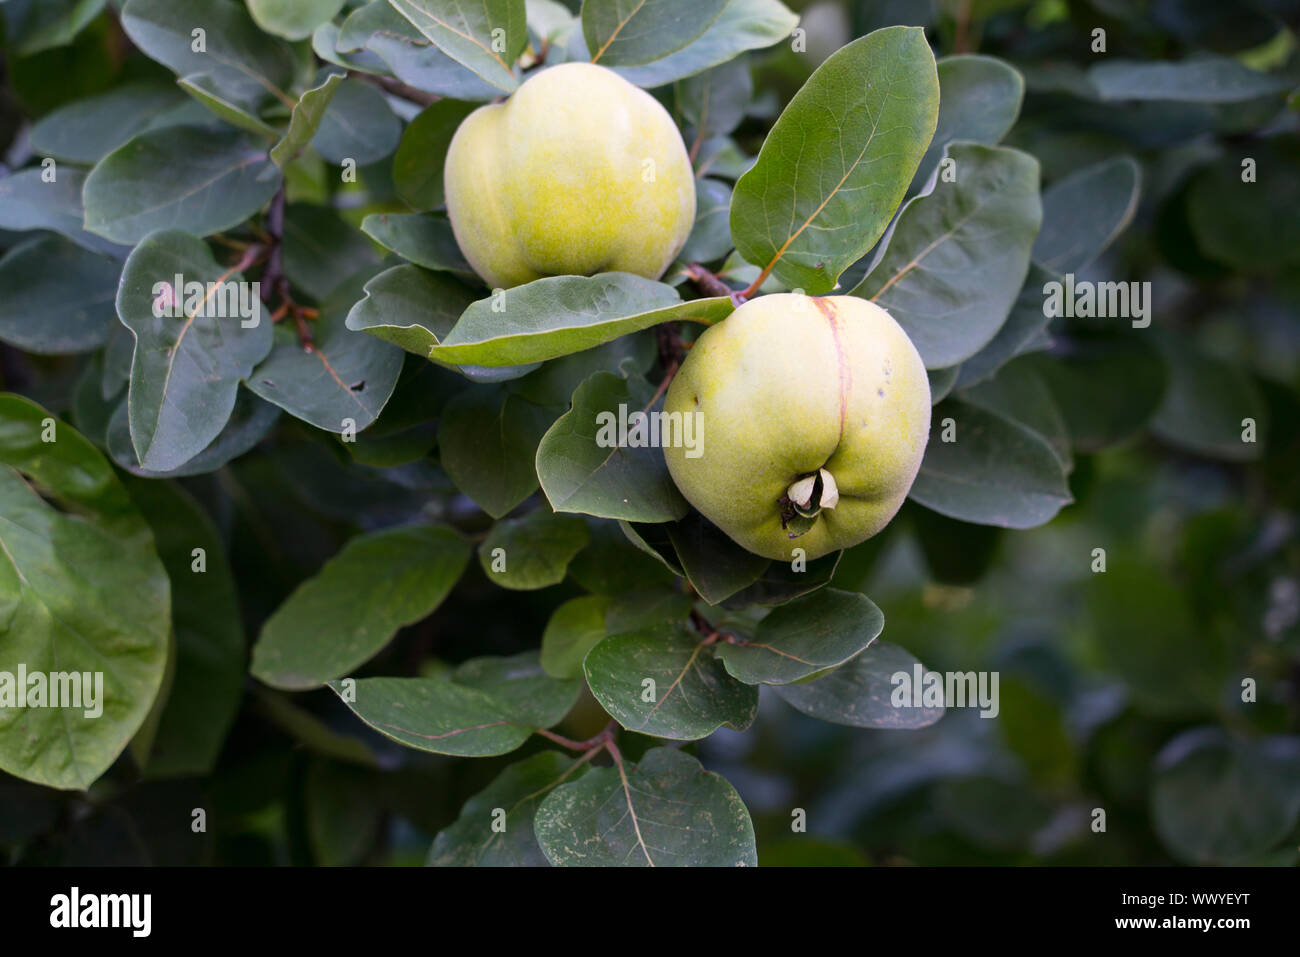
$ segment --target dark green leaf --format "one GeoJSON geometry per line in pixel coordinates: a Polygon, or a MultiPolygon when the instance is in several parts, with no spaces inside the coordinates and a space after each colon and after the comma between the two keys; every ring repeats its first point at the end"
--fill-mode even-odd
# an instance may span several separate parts
{"type": "Polygon", "coordinates": [[[361,230],[381,245],[414,264],[430,270],[452,272],[471,282],[477,282],[477,278],[459,250],[449,221],[445,216],[429,214],[376,213],[366,217],[361,224],[361,230]]]}
{"type": "Polygon", "coordinates": [[[671,286],[631,274],[613,272],[590,277],[570,276],[548,277],[499,292],[470,306],[454,329],[432,355],[437,361],[493,366],[524,364],[579,352],[669,320],[684,319],[711,324],[725,318],[735,308],[727,296],[684,302],[671,286]]]}
{"type": "Polygon", "coordinates": [[[316,136],[321,127],[326,112],[344,80],[345,73],[333,70],[320,79],[316,86],[304,92],[292,109],[288,129],[270,151],[270,158],[278,166],[282,168],[296,158],[316,136]]]}
{"type": "Polygon", "coordinates": [[[1054,184],[1043,195],[1043,225],[1033,249],[1033,259],[1039,265],[1056,274],[1075,272],[1090,264],[1127,228],[1137,209],[1142,171],[1135,160],[1128,156],[1120,156],[1082,169],[1054,184]]]}
{"type": "Polygon", "coordinates": [[[314,148],[327,162],[338,164],[351,160],[361,166],[370,165],[391,155],[396,149],[402,134],[401,122],[389,107],[382,93],[372,85],[356,79],[347,79],[340,84],[329,99],[311,143],[314,148]]]}
{"type": "Polygon", "coordinates": [[[307,690],[344,676],[374,656],[403,627],[421,620],[438,608],[462,573],[470,555],[470,545],[452,530],[434,525],[392,529],[355,537],[312,578],[303,583],[266,622],[254,650],[251,672],[267,684],[287,690],[307,690]]]}
{"type": "Polygon", "coordinates": [[[122,85],[99,95],[74,101],[44,116],[33,125],[29,134],[33,149],[42,154],[73,163],[92,165],[145,129],[161,124],[159,119],[187,102],[183,94],[172,84],[150,81],[139,81],[122,85]]]}
{"type": "Polygon", "coordinates": [[[534,829],[534,817],[542,801],[555,788],[567,781],[578,781],[589,767],[556,752],[543,752],[507,767],[486,788],[467,800],[454,824],[439,832],[429,853],[428,864],[432,866],[550,866],[538,844],[534,829]]]}
{"type": "Polygon", "coordinates": [[[527,44],[526,14],[524,0],[389,0],[393,7],[426,37],[451,58],[467,67],[488,83],[507,93],[512,92],[519,84],[511,66],[527,44]]]}
{"type": "Polygon", "coordinates": [[[939,87],[933,55],[920,29],[892,26],[851,42],[825,61],[790,102],[767,137],[754,167],[737,182],[731,208],[731,229],[736,248],[746,261],[768,268],[785,284],[812,294],[829,293],[844,270],[877,243],[898,207],[934,132],[938,113],[939,87]]]}
{"type": "Polygon", "coordinates": [[[443,169],[446,153],[452,138],[460,124],[479,104],[443,99],[424,109],[407,127],[401,138],[393,163],[393,178],[398,193],[411,208],[419,211],[430,210],[442,205],[444,200],[443,183],[443,169]]]}
{"type": "MultiPolygon", "coordinates": [[[[695,74],[728,61],[745,51],[769,47],[789,36],[798,23],[798,17],[777,0],[729,0],[721,13],[695,41],[668,56],[640,66],[615,66],[615,71],[634,84],[646,88],[657,87],[695,74]]],[[[581,50],[571,49],[571,57],[579,59],[590,59],[584,39],[579,36],[581,50]]]]}
{"type": "Polygon", "coordinates": [[[737,730],[745,730],[757,716],[758,690],[732,678],[713,647],[702,644],[703,636],[677,624],[607,637],[589,651],[582,666],[592,693],[606,711],[626,729],[662,738],[693,740],[709,736],[724,724],[737,730]]]}
{"type": "Polygon", "coordinates": [[[1282,841],[1295,825],[1300,809],[1300,751],[1295,738],[1268,738],[1254,741],[1231,738],[1219,728],[1200,728],[1185,732],[1167,744],[1158,757],[1151,802],[1153,823],[1164,844],[1179,858],[1196,865],[1249,863],[1282,841]]]}
{"type": "MultiPolygon", "coordinates": [[[[649,429],[660,420],[643,418],[661,414],[662,402],[648,382],[638,377],[630,379],[601,371],[583,383],[573,395],[572,409],[553,424],[538,446],[536,461],[537,474],[543,490],[555,511],[584,513],[600,517],[643,522],[666,522],[684,517],[689,508],[669,476],[660,443],[682,440],[680,423],[673,437],[661,433],[657,443],[649,429]],[[635,439],[636,417],[640,413],[647,434],[641,439],[635,439]],[[629,436],[619,436],[622,422],[627,422],[629,436]]],[[[656,432],[669,426],[654,425],[656,432]]]]}
{"type": "Polygon", "coordinates": [[[208,72],[218,87],[240,102],[253,102],[270,95],[278,96],[283,103],[289,100],[284,92],[293,78],[294,60],[291,48],[282,41],[259,30],[243,4],[234,4],[220,0],[188,0],[183,5],[167,0],[127,0],[121,11],[121,27],[139,49],[180,77],[208,72]],[[192,32],[202,29],[203,48],[195,49],[198,42],[192,32]]]}
{"type": "Polygon", "coordinates": [[[116,242],[109,241],[83,229],[82,193],[86,179],[85,171],[73,169],[54,169],[55,181],[45,182],[45,170],[33,168],[17,172],[0,180],[0,228],[18,231],[45,229],[57,232],[86,249],[122,259],[129,250],[116,242]]]}
{"type": "Polygon", "coordinates": [[[969,358],[990,342],[1005,321],[1024,282],[1042,215],[1038,191],[1038,162],[1030,155],[1007,148],[955,143],[946,152],[955,162],[955,183],[938,176],[930,191],[910,201],[889,233],[887,244],[866,278],[852,293],[882,305],[905,329],[929,368],[945,368],[969,358]]]}
{"type": "Polygon", "coordinates": [[[946,147],[955,140],[995,145],[1008,133],[1019,115],[1024,95],[1024,80],[1017,70],[1001,59],[978,55],[955,55],[937,60],[937,72],[940,88],[940,104],[935,134],[919,166],[909,192],[920,192],[944,155],[946,147]]]}
{"type": "Polygon", "coordinates": [[[175,639],[175,673],[145,770],[149,778],[206,775],[212,771],[239,707],[244,678],[245,642],[236,587],[218,531],[196,502],[179,485],[131,478],[126,485],[132,499],[150,525],[170,583],[172,602],[172,626],[175,639]]]}
{"type": "Polygon", "coordinates": [[[757,866],[753,827],[747,810],[732,786],[721,776],[704,770],[695,758],[665,747],[650,750],[637,765],[593,769],[580,780],[555,789],[537,810],[533,828],[547,860],[558,866],[757,866]]]}
{"type": "Polygon", "coordinates": [[[742,640],[735,644],[719,643],[716,653],[732,676],[748,684],[786,685],[845,662],[861,652],[879,636],[884,626],[884,617],[879,608],[862,594],[824,588],[812,594],[782,605],[761,621],[752,640],[742,640]]]}
{"type": "Polygon", "coordinates": [[[728,0],[697,0],[688,7],[674,0],[585,0],[581,9],[583,34],[593,62],[606,66],[637,66],[661,60],[693,42],[719,17],[728,0]]]}
{"type": "Polygon", "coordinates": [[[168,581],[151,533],[108,463],[85,438],[24,397],[0,395],[0,476],[0,542],[6,559],[0,566],[0,616],[6,639],[0,646],[0,673],[29,675],[22,687],[29,695],[35,690],[30,675],[44,674],[47,707],[22,706],[14,678],[0,692],[0,770],[51,788],[85,790],[109,768],[148,716],[163,681],[171,620],[168,581]],[[48,707],[57,691],[60,702],[82,706],[48,707]],[[49,675],[79,675],[76,683],[49,675]]]}
{"type": "Polygon", "coordinates": [[[341,285],[321,308],[319,319],[311,324],[312,348],[306,349],[290,331],[285,329],[270,354],[249,377],[247,386],[261,397],[318,428],[337,433],[360,432],[375,420],[393,392],[403,364],[403,352],[389,343],[348,329],[345,320],[367,276],[363,273],[341,285]]]}
{"type": "Polygon", "coordinates": [[[481,658],[468,661],[444,678],[371,678],[330,682],[330,686],[367,725],[403,745],[434,753],[476,757],[508,753],[521,745],[536,729],[550,727],[562,720],[578,699],[580,681],[551,679],[543,673],[534,651],[508,658],[481,658]]]}
{"type": "Polygon", "coordinates": [[[86,228],[117,243],[137,244],[149,233],[164,229],[180,229],[204,237],[242,223],[271,199],[279,186],[278,172],[267,156],[265,144],[240,131],[219,132],[198,127],[181,126],[143,132],[104,158],[87,177],[84,188],[86,228]]]}
{"type": "Polygon", "coordinates": [[[116,321],[114,303],[121,266],[116,260],[97,255],[56,236],[44,236],[10,249],[0,260],[0,340],[37,354],[62,354],[88,351],[103,345],[116,321]]]}
{"type": "Polygon", "coordinates": [[[935,723],[943,716],[944,708],[925,705],[919,687],[911,687],[911,697],[901,694],[910,687],[894,680],[895,675],[905,674],[912,685],[922,666],[910,653],[895,645],[877,641],[851,661],[812,681],[775,686],[776,693],[796,709],[812,717],[832,723],[857,727],[903,729],[921,728],[935,723]]]}
{"type": "Polygon", "coordinates": [[[479,559],[487,577],[500,587],[522,590],[533,590],[557,584],[564,579],[568,563],[589,541],[585,523],[575,516],[555,514],[545,509],[538,509],[521,518],[498,521],[479,547],[479,559]]]}
{"type": "Polygon", "coordinates": [[[209,445],[223,429],[234,407],[238,385],[271,348],[271,324],[262,313],[260,300],[243,282],[243,276],[221,268],[204,242],[181,231],[155,233],[133,251],[125,266],[117,298],[117,313],[136,338],[128,403],[131,438],[139,463],[152,472],[178,469],[209,445]],[[201,297],[188,289],[191,283],[207,286],[201,297]],[[181,276],[186,288],[176,289],[176,277],[181,276]]]}

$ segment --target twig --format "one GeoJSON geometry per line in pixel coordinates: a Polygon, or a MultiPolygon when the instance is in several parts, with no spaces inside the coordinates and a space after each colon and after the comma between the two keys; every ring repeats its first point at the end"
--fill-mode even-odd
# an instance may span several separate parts
{"type": "Polygon", "coordinates": [[[377,86],[391,94],[405,100],[426,107],[443,98],[437,95],[429,93],[395,79],[360,71],[349,71],[349,76],[357,78],[377,86]]]}
{"type": "Polygon", "coordinates": [[[301,306],[293,299],[288,278],[283,269],[283,242],[286,202],[285,186],[283,184],[272,199],[267,218],[267,230],[270,247],[270,257],[262,278],[263,286],[262,293],[264,301],[270,304],[272,294],[279,296],[280,304],[273,314],[273,320],[278,321],[288,315],[293,318],[301,345],[307,351],[313,351],[314,344],[310,329],[307,324],[308,312],[314,318],[317,312],[301,306]]]}
{"type": "Polygon", "coordinates": [[[702,291],[711,296],[730,297],[736,293],[716,275],[698,263],[690,263],[685,266],[684,271],[689,279],[702,291]]]}

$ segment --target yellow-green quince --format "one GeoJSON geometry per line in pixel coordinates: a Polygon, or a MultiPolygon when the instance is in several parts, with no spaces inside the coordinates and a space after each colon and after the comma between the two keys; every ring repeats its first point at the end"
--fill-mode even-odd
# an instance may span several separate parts
{"type": "Polygon", "coordinates": [[[811,297],[796,293],[767,295],[748,301],[697,339],[666,394],[665,412],[694,416],[699,450],[667,446],[664,452],[673,480],[691,505],[738,543],[753,553],[779,560],[812,559],[856,544],[878,533],[899,510],[920,468],[930,429],[931,397],[925,365],[909,337],[886,310],[867,300],[849,296],[811,297]]]}
{"type": "Polygon", "coordinates": [[[666,110],[652,96],[606,68],[587,63],[568,63],[545,69],[524,82],[504,103],[484,105],[465,118],[449,145],[444,172],[446,204],[457,243],[474,270],[493,287],[505,288],[553,275],[588,275],[608,271],[623,271],[654,279],[661,276],[688,238],[696,213],[693,169],[680,134],[666,110]]]}

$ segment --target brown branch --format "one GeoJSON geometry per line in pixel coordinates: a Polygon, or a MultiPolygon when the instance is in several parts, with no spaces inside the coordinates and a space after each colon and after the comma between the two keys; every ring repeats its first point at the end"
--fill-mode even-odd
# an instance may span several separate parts
{"type": "Polygon", "coordinates": [[[702,291],[711,296],[724,297],[732,297],[736,292],[726,285],[720,278],[698,263],[690,263],[685,266],[684,271],[688,278],[702,291]]]}
{"type": "Polygon", "coordinates": [[[393,95],[418,105],[426,107],[443,98],[437,95],[429,93],[395,79],[361,71],[349,71],[349,76],[361,79],[378,87],[393,95]]]}
{"type": "Polygon", "coordinates": [[[283,182],[272,200],[267,216],[266,229],[269,247],[269,259],[262,277],[262,298],[269,306],[272,295],[279,296],[280,305],[273,313],[273,321],[278,321],[288,315],[293,318],[300,343],[306,351],[313,351],[314,344],[310,329],[307,324],[308,312],[314,319],[316,312],[300,305],[293,299],[288,278],[283,269],[283,242],[286,205],[286,190],[283,182]]]}

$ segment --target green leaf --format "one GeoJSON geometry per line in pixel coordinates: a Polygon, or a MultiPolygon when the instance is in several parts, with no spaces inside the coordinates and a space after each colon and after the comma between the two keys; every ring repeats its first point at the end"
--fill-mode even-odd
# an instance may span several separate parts
{"type": "Polygon", "coordinates": [[[117,313],[136,338],[128,402],[131,436],[137,459],[146,470],[167,471],[179,468],[210,444],[223,429],[234,407],[238,385],[271,350],[272,325],[262,314],[261,301],[246,287],[229,298],[224,290],[235,290],[244,277],[220,266],[205,243],[183,232],[167,231],[153,234],[133,251],[125,266],[117,298],[117,313]],[[251,299],[250,318],[242,318],[236,297],[251,299]],[[202,297],[188,290],[191,283],[208,286],[202,297]],[[175,317],[164,312],[172,302],[183,314],[175,317]],[[182,277],[186,289],[176,290],[176,277],[182,277]],[[214,293],[210,283],[228,283],[214,293]]]}
{"type": "Polygon", "coordinates": [[[98,17],[105,7],[105,0],[46,0],[24,3],[19,0],[11,0],[3,9],[7,39],[16,56],[25,57],[50,49],[70,44],[85,27],[98,17]]]}
{"type": "Polygon", "coordinates": [[[662,738],[691,741],[708,736],[724,724],[739,731],[747,729],[757,715],[758,689],[732,679],[712,646],[702,645],[702,636],[678,624],[606,637],[588,653],[582,664],[589,688],[602,707],[626,729],[662,738]]]}
{"type": "Polygon", "coordinates": [[[343,7],[345,0],[248,0],[248,10],[253,19],[262,30],[292,41],[306,39],[321,25],[331,20],[343,7]]]}
{"type": "MultiPolygon", "coordinates": [[[[769,47],[788,37],[798,23],[798,17],[777,0],[729,0],[719,16],[690,44],[663,58],[638,66],[618,66],[612,67],[628,81],[644,88],[654,88],[698,73],[731,60],[745,51],[769,47]]],[[[571,50],[571,58],[590,59],[584,38],[579,37],[581,49],[571,50]]]]}
{"type": "Polygon", "coordinates": [[[1154,826],[1163,843],[1181,860],[1196,865],[1249,863],[1282,842],[1295,825],[1300,811],[1300,788],[1297,783],[1300,764],[1297,738],[1274,737],[1255,740],[1232,739],[1221,728],[1207,727],[1183,732],[1166,745],[1158,756],[1151,796],[1151,811],[1154,826]]]}
{"type": "Polygon", "coordinates": [[[1102,101],[1129,100],[1180,101],[1194,103],[1235,103],[1285,91],[1295,84],[1285,76],[1260,73],[1229,57],[1205,56],[1196,59],[1174,62],[1107,59],[1092,66],[1087,73],[1088,79],[1102,101]]]}
{"type": "Polygon", "coordinates": [[[589,595],[569,600],[555,610],[548,622],[542,638],[541,663],[548,674],[561,678],[582,677],[584,657],[606,636],[634,632],[684,621],[690,612],[690,600],[684,593],[666,588],[659,590],[640,590],[618,595],[589,595]]]}
{"type": "Polygon", "coordinates": [[[701,597],[710,604],[717,604],[758,581],[771,564],[769,560],[753,554],[732,541],[728,536],[697,512],[691,511],[683,520],[664,526],[682,570],[701,597]]]}
{"type": "MultiPolygon", "coordinates": [[[[650,423],[660,421],[643,417],[661,415],[662,399],[644,378],[630,379],[600,371],[583,383],[574,394],[572,409],[554,423],[538,445],[535,468],[542,488],[554,510],[642,522],[665,522],[683,518],[690,509],[668,473],[661,445],[653,443],[650,423]],[[647,433],[641,446],[633,445],[639,413],[647,433]],[[619,422],[628,422],[627,444],[620,444],[619,422]]],[[[673,439],[661,434],[660,443],[673,439]]]]}
{"type": "Polygon", "coordinates": [[[197,502],[175,483],[131,479],[126,483],[130,496],[152,528],[157,549],[170,581],[173,634],[175,638],[175,673],[145,770],[149,778],[205,775],[211,773],[238,710],[243,688],[245,660],[244,635],[236,586],[219,533],[197,502]]]}
{"type": "Polygon", "coordinates": [[[518,590],[534,590],[563,582],[569,562],[590,541],[585,523],[575,516],[555,514],[545,509],[538,509],[521,518],[498,521],[479,546],[479,559],[487,578],[501,587],[518,590]]]}
{"type": "Polygon", "coordinates": [[[732,60],[679,82],[676,89],[676,103],[686,121],[695,127],[697,139],[701,140],[729,134],[740,124],[753,96],[753,85],[747,57],[740,56],[732,60]]]}
{"type": "Polygon", "coordinates": [[[557,752],[547,751],[510,765],[485,788],[466,801],[456,821],[438,834],[429,853],[428,866],[468,866],[513,867],[550,866],[538,844],[534,829],[535,813],[545,797],[564,782],[580,780],[589,767],[557,752]],[[498,813],[498,809],[505,812],[503,820],[498,813]]]}
{"type": "Polygon", "coordinates": [[[443,678],[371,678],[330,682],[330,687],[368,726],[403,745],[432,753],[476,757],[504,754],[518,748],[537,728],[548,728],[560,722],[577,701],[581,683],[575,680],[558,680],[545,676],[534,651],[507,658],[481,658],[468,661],[443,678]]]}
{"type": "Polygon", "coordinates": [[[742,640],[735,644],[719,643],[716,653],[730,674],[746,684],[786,685],[827,669],[841,665],[861,652],[879,636],[884,626],[884,616],[878,607],[860,593],[824,588],[810,595],[782,605],[761,621],[752,640],[742,640]]]}
{"type": "Polygon", "coordinates": [[[658,557],[652,557],[631,542],[620,527],[625,524],[588,517],[587,521],[591,542],[570,564],[569,573],[575,582],[587,591],[610,595],[627,592],[640,588],[670,584],[675,576],[664,565],[658,557]]]}
{"type": "Polygon", "coordinates": [[[469,101],[481,101],[496,98],[502,91],[439,49],[400,12],[384,0],[359,6],[343,23],[338,34],[338,50],[350,53],[358,51],[378,59],[398,79],[418,89],[441,96],[469,101]]]}
{"type": "Polygon", "coordinates": [[[433,350],[432,357],[438,361],[492,366],[511,365],[540,361],[579,352],[669,320],[683,319],[712,324],[725,318],[735,308],[727,296],[683,302],[676,290],[668,285],[627,273],[613,272],[590,277],[570,276],[548,277],[496,293],[471,305],[442,345],[433,350]]]}
{"type": "Polygon", "coordinates": [[[275,140],[279,134],[275,127],[262,120],[256,105],[239,101],[223,92],[211,73],[197,73],[183,77],[177,81],[179,87],[222,120],[240,129],[275,140]]]}
{"type": "Polygon", "coordinates": [[[1169,371],[1169,385],[1160,406],[1151,422],[1152,431],[1163,440],[1198,454],[1234,462],[1253,461],[1262,457],[1268,429],[1268,405],[1250,375],[1239,367],[1204,354],[1199,351],[1180,334],[1166,334],[1154,338],[1169,371]],[[1255,440],[1247,442],[1244,438],[1247,418],[1254,423],[1255,440]]]}
{"type": "Polygon", "coordinates": [[[142,131],[160,123],[158,119],[188,101],[174,85],[151,81],[139,81],[122,85],[96,96],[75,100],[44,116],[32,125],[30,135],[32,150],[71,163],[92,165],[142,131]]]}
{"type": "MultiPolygon", "coordinates": [[[[381,245],[412,263],[430,270],[454,273],[471,283],[478,283],[477,277],[463,256],[456,242],[449,220],[443,215],[423,214],[376,213],[365,217],[361,225],[362,231],[381,245]]],[[[464,311],[468,304],[460,306],[460,312],[464,311]]]]}
{"type": "Polygon", "coordinates": [[[402,123],[389,107],[384,95],[372,85],[356,79],[346,79],[338,86],[329,100],[319,121],[319,126],[311,141],[313,148],[328,162],[339,165],[351,159],[361,166],[373,164],[389,156],[396,150],[402,134],[402,123]]]}
{"type": "Polygon", "coordinates": [[[1065,431],[1046,386],[1025,369],[1015,387],[1019,405],[998,401],[1002,394],[992,382],[940,403],[933,412],[930,443],[908,498],[957,520],[1008,528],[1032,528],[1050,521],[1061,508],[1073,501],[1067,482],[1068,463],[1061,448],[1065,431]]]}
{"type": "Polygon", "coordinates": [[[285,102],[290,102],[285,91],[294,76],[294,58],[291,48],[281,40],[268,35],[257,27],[244,5],[217,0],[188,0],[183,5],[167,0],[127,0],[121,11],[121,26],[136,47],[180,77],[209,72],[217,87],[239,102],[254,103],[271,94],[285,102]],[[203,49],[196,51],[195,29],[203,29],[203,49]]]}
{"type": "Polygon", "coordinates": [[[725,257],[732,249],[729,219],[729,213],[732,191],[729,185],[719,180],[708,178],[701,178],[696,181],[696,216],[695,223],[685,245],[677,258],[685,262],[710,262],[725,257]]]}
{"type": "Polygon", "coordinates": [[[284,226],[283,259],[284,271],[294,286],[318,302],[325,300],[341,283],[360,269],[378,265],[379,257],[370,242],[331,208],[303,203],[293,203],[287,206],[284,226]]]}
{"type": "Polygon", "coordinates": [[[55,170],[56,181],[44,182],[43,170],[34,168],[19,171],[0,180],[0,229],[23,231],[40,229],[57,232],[85,249],[121,259],[130,251],[118,243],[106,240],[83,228],[82,193],[86,179],[85,171],[64,168],[55,170]]]}
{"type": "Polygon", "coordinates": [[[451,328],[466,306],[473,301],[475,293],[451,276],[426,270],[414,265],[403,265],[388,269],[368,281],[365,286],[365,297],[354,305],[348,314],[347,329],[365,332],[392,343],[413,354],[428,358],[430,351],[451,328]]]}
{"type": "Polygon", "coordinates": [[[206,236],[241,224],[270,200],[280,184],[275,167],[267,157],[265,145],[245,133],[183,126],[146,131],[105,157],[87,177],[84,188],[86,228],[116,243],[137,244],[152,232],[163,229],[182,229],[197,236],[206,236]]]}
{"type": "Polygon", "coordinates": [[[903,326],[929,368],[950,367],[972,356],[991,341],[1005,321],[1024,282],[1042,215],[1038,191],[1039,164],[1031,155],[1007,148],[955,143],[947,151],[955,163],[955,183],[938,176],[929,191],[910,201],[901,213],[869,274],[852,293],[882,305],[903,326]]]}
{"type": "Polygon", "coordinates": [[[253,652],[252,674],[269,685],[286,690],[309,690],[350,673],[380,651],[400,629],[424,619],[442,603],[463,572],[470,555],[470,545],[448,527],[420,526],[390,529],[355,537],[317,573],[298,587],[266,622],[253,652]]]}
{"type": "Polygon", "coordinates": [[[1142,170],[1131,156],[1118,156],[1111,159],[1086,167],[1055,183],[1043,195],[1043,225],[1033,249],[1033,261],[1056,274],[1076,272],[1093,262],[1130,224],[1137,209],[1142,170]]]}
{"type": "Polygon", "coordinates": [[[833,552],[796,569],[795,563],[773,562],[753,582],[720,603],[722,607],[729,609],[745,609],[753,605],[780,605],[816,591],[826,585],[834,575],[843,552],[833,552]]]}
{"type": "Polygon", "coordinates": [[[237,392],[233,409],[225,425],[212,442],[201,451],[178,468],[163,473],[141,467],[132,442],[129,423],[129,401],[125,397],[110,416],[106,436],[107,450],[116,464],[135,475],[147,478],[179,478],[213,472],[249,451],[268,434],[280,417],[280,409],[262,400],[248,390],[241,388],[237,392]]]}
{"type": "Polygon", "coordinates": [[[964,361],[959,368],[953,387],[960,389],[968,388],[996,374],[999,369],[1013,358],[1034,350],[1035,344],[1044,337],[1049,321],[1044,305],[1043,285],[1059,278],[1036,265],[1031,265],[1024,284],[1006,320],[992,340],[977,353],[964,361]]]}
{"type": "Polygon", "coordinates": [[[1151,424],[1152,432],[1172,445],[1228,462],[1253,462],[1261,458],[1268,433],[1269,413],[1268,405],[1249,374],[1236,366],[1198,351],[1180,335],[1161,335],[1155,339],[1169,371],[1169,386],[1151,424]],[[1254,425],[1252,442],[1244,438],[1247,419],[1254,425]]]}
{"type": "Polygon", "coordinates": [[[257,366],[248,380],[248,387],[259,396],[318,428],[335,433],[360,432],[376,419],[394,390],[403,362],[403,352],[390,343],[352,331],[346,325],[347,316],[367,277],[364,272],[341,285],[322,306],[319,317],[310,327],[313,340],[310,350],[303,347],[291,330],[283,330],[269,356],[257,366]]]}
{"type": "Polygon", "coordinates": [[[1293,213],[1300,201],[1300,149],[1288,138],[1280,137],[1275,140],[1263,140],[1232,151],[1193,178],[1188,197],[1188,217],[1199,248],[1210,258],[1247,273],[1272,272],[1300,264],[1300,225],[1293,213]],[[1245,159],[1255,160],[1257,181],[1243,182],[1245,159]]]}
{"type": "Polygon", "coordinates": [[[949,144],[957,140],[996,146],[1009,131],[1019,116],[1024,94],[1024,79],[1016,69],[1001,59],[979,55],[955,55],[937,60],[937,72],[940,89],[940,102],[936,130],[908,192],[920,192],[943,157],[949,144]]]}
{"type": "Polygon", "coordinates": [[[1183,585],[1146,556],[1129,555],[1113,545],[1108,549],[1106,573],[1088,575],[1083,584],[1091,655],[1103,672],[1121,677],[1131,697],[1140,709],[1158,715],[1182,718],[1211,713],[1221,705],[1224,693],[1239,681],[1233,666],[1234,653],[1220,628],[1196,612],[1183,585]]]}
{"type": "Polygon", "coordinates": [[[612,599],[607,595],[590,595],[572,599],[559,606],[552,614],[543,633],[541,648],[540,661],[547,674],[557,678],[573,678],[582,676],[582,661],[593,647],[606,637],[606,615],[612,599]]]}
{"type": "Polygon", "coordinates": [[[557,787],[536,811],[534,827],[541,849],[551,863],[558,866],[757,866],[757,859],[752,822],[742,801],[731,785],[718,774],[706,771],[694,757],[668,748],[655,748],[646,753],[638,764],[591,770],[580,780],[557,787]]]}
{"type": "Polygon", "coordinates": [[[511,66],[527,45],[525,0],[389,0],[392,6],[434,44],[451,58],[467,67],[488,83],[506,93],[512,92],[519,84],[511,66]]]}
{"type": "MultiPolygon", "coordinates": [[[[149,530],[106,460],[86,439],[26,398],[6,394],[0,397],[0,480],[0,544],[5,555],[0,567],[0,671],[13,676],[0,689],[0,770],[51,788],[86,789],[110,767],[148,716],[162,683],[168,647],[170,603],[167,577],[149,530]],[[28,676],[26,691],[31,695],[33,674],[49,674],[95,674],[78,707],[50,707],[18,706],[16,680],[21,668],[28,676]]],[[[61,702],[77,688],[57,678],[61,702]]]]}
{"type": "Polygon", "coordinates": [[[315,862],[322,866],[356,865],[373,849],[383,823],[384,808],[375,799],[376,777],[371,769],[350,764],[313,760],[306,775],[304,798],[307,829],[315,862]]]}
{"type": "Polygon", "coordinates": [[[843,271],[875,245],[893,216],[935,131],[940,90],[933,56],[920,28],[890,27],[853,41],[823,62],[787,106],[766,138],[755,166],[737,181],[732,203],[731,227],[736,249],[745,260],[763,267],[789,286],[814,295],[831,291],[843,271]]]}
{"type": "Polygon", "coordinates": [[[300,154],[317,134],[325,114],[346,75],[341,72],[328,72],[314,87],[305,91],[294,106],[291,112],[289,125],[284,135],[271,150],[269,156],[276,166],[283,168],[300,154]]]}
{"type": "Polygon", "coordinates": [[[606,66],[637,66],[660,60],[693,42],[718,18],[726,4],[726,0],[697,0],[688,6],[674,0],[585,0],[581,9],[582,28],[591,61],[606,66]]]}
{"type": "Polygon", "coordinates": [[[1024,361],[1038,372],[1063,415],[1075,448],[1089,452],[1094,452],[1123,441],[1140,433],[1158,410],[1165,392],[1168,375],[1155,349],[1136,335],[1085,330],[1077,324],[1052,354],[1027,356],[1024,361]]]}
{"type": "Polygon", "coordinates": [[[538,443],[555,418],[555,412],[526,399],[507,384],[483,388],[471,388],[450,400],[444,409],[439,429],[440,462],[457,487],[494,518],[502,517],[539,488],[534,462],[538,443]]]}
{"type": "Polygon", "coordinates": [[[10,249],[0,260],[0,340],[36,354],[63,354],[90,351],[104,344],[116,319],[114,304],[121,267],[117,261],[85,250],[57,236],[44,236],[10,249]]]}
{"type": "Polygon", "coordinates": [[[398,193],[411,208],[419,211],[432,210],[444,203],[443,170],[447,149],[461,122],[479,105],[445,98],[427,107],[408,124],[397,149],[393,164],[393,180],[398,193]]]}
{"type": "Polygon", "coordinates": [[[794,708],[812,717],[835,724],[869,728],[914,729],[932,725],[943,716],[944,708],[919,705],[920,689],[913,689],[916,700],[899,696],[900,704],[894,705],[895,692],[901,688],[893,681],[894,674],[904,674],[914,683],[916,671],[922,667],[915,657],[900,647],[877,640],[853,659],[815,680],[774,686],[776,693],[794,708]]]}

